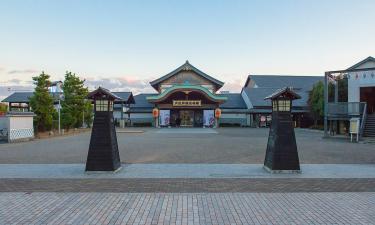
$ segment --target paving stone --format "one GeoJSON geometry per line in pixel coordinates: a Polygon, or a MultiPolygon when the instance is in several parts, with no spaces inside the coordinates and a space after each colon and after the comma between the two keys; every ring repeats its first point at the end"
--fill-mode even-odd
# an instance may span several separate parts
{"type": "Polygon", "coordinates": [[[374,224],[375,218],[375,193],[244,193],[30,193],[21,193],[0,193],[0,224],[111,224],[190,224],[194,225],[203,224],[332,224],[374,224]]]}

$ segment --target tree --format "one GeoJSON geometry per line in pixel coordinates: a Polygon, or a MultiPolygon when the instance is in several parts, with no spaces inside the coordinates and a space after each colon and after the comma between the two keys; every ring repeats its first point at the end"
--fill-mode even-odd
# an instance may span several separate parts
{"type": "Polygon", "coordinates": [[[64,98],[62,102],[61,118],[62,122],[62,126],[67,129],[81,127],[83,124],[83,120],[85,117],[85,121],[89,120],[90,124],[92,120],[92,112],[91,103],[86,100],[88,93],[88,88],[84,86],[85,80],[81,80],[76,74],[70,72],[66,72],[65,77],[64,83],[63,83],[62,87],[64,94],[64,98]]]}
{"type": "Polygon", "coordinates": [[[8,106],[6,104],[0,103],[0,113],[6,113],[8,109],[8,106]]]}
{"type": "Polygon", "coordinates": [[[317,121],[322,119],[322,118],[324,115],[324,85],[322,81],[319,81],[319,82],[315,84],[309,94],[309,99],[308,101],[310,108],[311,115],[313,116],[315,125],[317,125],[317,121]]]}
{"type": "Polygon", "coordinates": [[[34,84],[36,85],[34,94],[30,99],[30,105],[33,111],[36,115],[34,118],[35,127],[37,128],[37,131],[42,131],[51,130],[52,127],[53,115],[55,111],[54,104],[54,99],[50,94],[48,89],[51,83],[49,79],[51,77],[43,72],[39,76],[33,77],[34,84]]]}

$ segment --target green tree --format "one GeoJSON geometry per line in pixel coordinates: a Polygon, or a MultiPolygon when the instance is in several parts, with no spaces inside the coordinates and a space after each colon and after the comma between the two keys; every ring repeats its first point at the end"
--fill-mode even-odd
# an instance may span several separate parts
{"type": "Polygon", "coordinates": [[[0,112],[2,113],[6,113],[8,109],[8,106],[6,104],[0,103],[0,112]]]}
{"type": "Polygon", "coordinates": [[[84,86],[85,80],[81,80],[76,74],[70,72],[66,72],[64,82],[62,87],[64,94],[64,98],[62,102],[61,118],[62,122],[62,126],[67,129],[81,127],[83,124],[83,120],[85,117],[85,121],[92,117],[92,108],[90,112],[89,108],[91,105],[86,99],[88,92],[88,88],[84,86]],[[90,106],[87,105],[90,104],[90,106]]]}
{"type": "Polygon", "coordinates": [[[48,89],[51,83],[49,79],[51,77],[43,72],[40,75],[32,78],[36,86],[35,91],[33,95],[30,99],[30,105],[33,111],[36,115],[34,118],[35,128],[36,126],[37,131],[46,131],[51,130],[52,126],[53,115],[55,111],[53,98],[50,94],[48,89]]]}
{"type": "Polygon", "coordinates": [[[322,81],[319,81],[319,82],[315,84],[309,94],[309,99],[308,101],[310,109],[311,115],[313,116],[315,125],[317,125],[318,120],[321,120],[324,115],[324,85],[322,81]]]}
{"type": "Polygon", "coordinates": [[[85,103],[85,107],[84,116],[85,122],[89,128],[90,126],[91,128],[91,125],[93,121],[93,107],[91,103],[91,101],[87,100],[85,103]]]}

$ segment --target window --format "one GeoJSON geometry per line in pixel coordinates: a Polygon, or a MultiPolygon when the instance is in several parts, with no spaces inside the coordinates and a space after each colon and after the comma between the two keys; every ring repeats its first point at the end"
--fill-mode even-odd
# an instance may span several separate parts
{"type": "Polygon", "coordinates": [[[290,100],[278,100],[278,111],[290,111],[290,100]]]}
{"type": "Polygon", "coordinates": [[[273,111],[277,111],[277,100],[273,100],[272,103],[273,111]]]}
{"type": "Polygon", "coordinates": [[[96,100],[96,111],[108,111],[108,100],[96,100]]]}

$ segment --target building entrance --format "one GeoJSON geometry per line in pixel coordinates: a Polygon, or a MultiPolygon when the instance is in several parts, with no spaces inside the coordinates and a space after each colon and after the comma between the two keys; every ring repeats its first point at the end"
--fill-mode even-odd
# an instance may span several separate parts
{"type": "Polygon", "coordinates": [[[375,113],[375,87],[361,87],[360,90],[360,101],[362,102],[366,102],[367,104],[367,112],[368,114],[372,114],[375,113]]]}
{"type": "Polygon", "coordinates": [[[180,110],[179,114],[181,122],[181,126],[185,126],[190,127],[194,125],[194,111],[192,110],[180,110]]]}
{"type": "Polygon", "coordinates": [[[172,109],[171,112],[170,122],[171,126],[176,127],[180,126],[183,127],[203,127],[203,110],[191,109],[172,109]]]}

